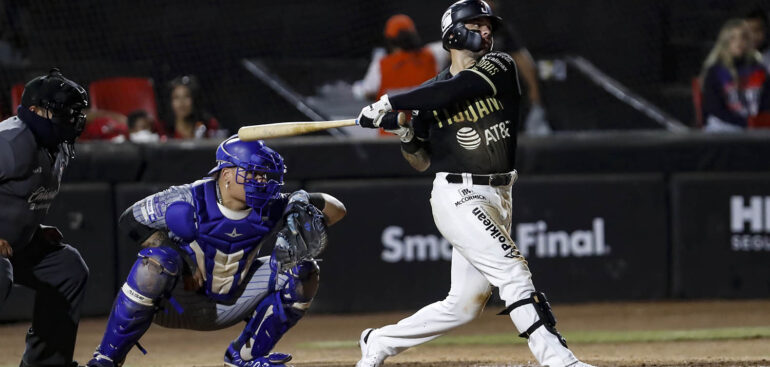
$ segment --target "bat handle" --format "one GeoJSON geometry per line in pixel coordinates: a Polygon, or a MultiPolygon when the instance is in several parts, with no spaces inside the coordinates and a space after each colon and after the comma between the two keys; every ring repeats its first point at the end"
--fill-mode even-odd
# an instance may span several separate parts
{"type": "Polygon", "coordinates": [[[394,112],[388,112],[384,114],[380,123],[380,127],[386,130],[395,130],[406,125],[406,117],[405,113],[401,112],[397,112],[393,111],[394,112]]]}

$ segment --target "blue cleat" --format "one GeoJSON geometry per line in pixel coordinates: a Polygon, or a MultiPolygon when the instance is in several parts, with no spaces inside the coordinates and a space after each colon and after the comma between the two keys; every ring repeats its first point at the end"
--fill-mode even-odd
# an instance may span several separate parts
{"type": "Polygon", "coordinates": [[[259,357],[246,361],[241,358],[241,354],[230,345],[227,350],[224,357],[224,365],[227,367],[288,367],[284,364],[292,359],[292,355],[281,353],[272,353],[263,357],[259,357]]]}
{"type": "Polygon", "coordinates": [[[122,365],[122,363],[116,363],[111,359],[97,352],[95,352],[93,357],[86,365],[86,367],[118,367],[122,365]]]}

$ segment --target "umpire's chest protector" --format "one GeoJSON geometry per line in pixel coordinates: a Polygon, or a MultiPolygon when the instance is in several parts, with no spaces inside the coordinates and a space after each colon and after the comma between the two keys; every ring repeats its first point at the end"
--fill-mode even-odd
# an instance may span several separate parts
{"type": "Polygon", "coordinates": [[[227,300],[232,298],[247,273],[259,250],[260,241],[268,234],[275,225],[275,220],[260,217],[258,211],[252,209],[245,217],[237,218],[237,211],[226,215],[222,211],[227,212],[227,208],[221,207],[218,203],[216,191],[216,181],[209,180],[192,187],[199,229],[199,234],[196,240],[192,242],[190,246],[200,269],[205,269],[205,290],[207,295],[217,300],[227,300]]]}

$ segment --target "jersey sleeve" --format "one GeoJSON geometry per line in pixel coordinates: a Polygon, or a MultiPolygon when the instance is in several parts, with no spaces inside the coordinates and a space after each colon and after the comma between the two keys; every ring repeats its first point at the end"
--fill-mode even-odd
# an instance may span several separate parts
{"type": "Polygon", "coordinates": [[[485,81],[493,89],[493,95],[498,95],[512,90],[515,94],[521,95],[521,90],[518,78],[517,68],[513,59],[510,55],[502,52],[490,52],[479,60],[474,66],[461,72],[462,73],[474,73],[485,81]]]}
{"type": "Polygon", "coordinates": [[[0,182],[14,177],[15,166],[16,166],[15,160],[15,156],[12,148],[9,142],[3,139],[0,139],[0,182]]]}
{"type": "Polygon", "coordinates": [[[165,218],[165,214],[168,207],[174,202],[183,201],[193,205],[192,186],[189,184],[178,186],[172,186],[167,189],[147,197],[135,203],[132,207],[133,215],[138,222],[149,227],[160,230],[166,230],[167,226],[165,218]]]}

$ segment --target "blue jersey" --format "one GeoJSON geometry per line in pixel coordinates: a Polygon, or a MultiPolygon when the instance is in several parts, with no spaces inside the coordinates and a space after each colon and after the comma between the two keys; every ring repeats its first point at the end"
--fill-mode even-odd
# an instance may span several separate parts
{"type": "Polygon", "coordinates": [[[232,299],[249,271],[259,251],[261,242],[280,221],[288,198],[284,195],[270,202],[262,213],[266,216],[260,216],[258,211],[250,209],[239,211],[230,210],[218,202],[216,190],[216,181],[210,178],[190,184],[172,187],[159,193],[150,196],[134,204],[132,210],[137,221],[149,227],[167,232],[172,240],[176,241],[197,264],[199,269],[203,271],[205,282],[204,288],[207,295],[215,300],[224,301],[232,299]],[[192,205],[195,209],[199,234],[193,242],[185,243],[168,230],[165,217],[167,208],[173,203],[181,200],[192,205]]]}

